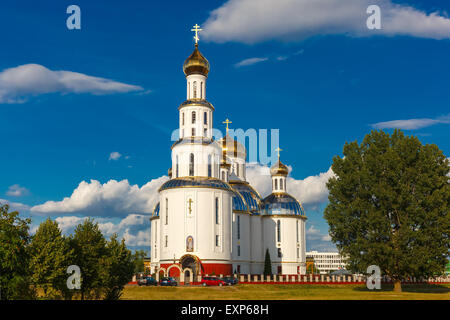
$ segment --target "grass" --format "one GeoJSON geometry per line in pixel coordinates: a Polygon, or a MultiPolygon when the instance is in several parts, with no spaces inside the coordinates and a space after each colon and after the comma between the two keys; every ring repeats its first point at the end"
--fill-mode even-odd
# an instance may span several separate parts
{"type": "Polygon", "coordinates": [[[383,285],[382,290],[369,290],[363,285],[297,285],[239,284],[235,286],[225,287],[199,287],[195,286],[177,287],[152,287],[126,286],[123,294],[122,299],[135,300],[450,300],[450,284],[436,285],[403,285],[403,292],[399,293],[393,292],[393,287],[388,285],[383,285]]]}

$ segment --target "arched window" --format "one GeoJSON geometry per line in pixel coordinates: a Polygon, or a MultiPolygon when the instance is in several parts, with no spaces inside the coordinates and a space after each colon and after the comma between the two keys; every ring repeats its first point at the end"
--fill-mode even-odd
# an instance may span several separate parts
{"type": "Polygon", "coordinates": [[[176,159],[176,177],[175,175],[176,179],[179,175],[179,159],[177,154],[176,159]]]}
{"type": "Polygon", "coordinates": [[[195,136],[195,128],[192,128],[191,132],[191,136],[195,136]]]}
{"type": "Polygon", "coordinates": [[[165,224],[168,225],[168,204],[169,206],[168,201],[168,200],[166,197],[165,202],[165,224]]]}
{"type": "Polygon", "coordinates": [[[208,155],[208,177],[211,177],[212,175],[212,166],[211,159],[211,155],[208,155]]]}
{"type": "Polygon", "coordinates": [[[280,179],[280,189],[283,190],[283,181],[284,180],[280,179]]]}
{"type": "Polygon", "coordinates": [[[201,82],[200,85],[200,98],[203,98],[203,82],[201,82]]]}
{"type": "Polygon", "coordinates": [[[299,223],[297,219],[296,226],[296,239],[298,243],[299,241],[299,223]]]}
{"type": "Polygon", "coordinates": [[[197,83],[195,80],[193,83],[193,98],[197,98],[197,83]]]}
{"type": "Polygon", "coordinates": [[[207,112],[204,112],[204,124],[207,125],[208,121],[207,116],[207,112]]]}
{"type": "Polygon", "coordinates": [[[196,120],[196,113],[194,110],[192,113],[192,124],[195,124],[196,120]]]}
{"type": "Polygon", "coordinates": [[[240,217],[241,216],[237,215],[237,238],[239,241],[240,237],[240,217]]]}
{"type": "Polygon", "coordinates": [[[185,123],[185,116],[183,111],[182,116],[182,125],[186,124],[185,123]]]}
{"type": "Polygon", "coordinates": [[[275,187],[274,189],[277,190],[278,188],[278,184],[277,183],[278,179],[274,179],[275,187]]]}
{"type": "Polygon", "coordinates": [[[216,196],[215,201],[215,223],[218,224],[219,224],[219,200],[216,196]]]}
{"type": "Polygon", "coordinates": [[[190,155],[189,170],[189,176],[194,176],[194,155],[192,152],[190,155]]]}
{"type": "Polygon", "coordinates": [[[279,220],[277,220],[277,241],[280,242],[281,242],[281,221],[279,220]]]}

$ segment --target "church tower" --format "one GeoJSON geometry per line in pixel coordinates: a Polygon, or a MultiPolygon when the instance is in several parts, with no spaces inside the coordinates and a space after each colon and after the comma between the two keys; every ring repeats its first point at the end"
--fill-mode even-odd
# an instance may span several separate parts
{"type": "Polygon", "coordinates": [[[191,30],[195,32],[195,47],[193,53],[184,61],[183,68],[186,79],[186,99],[179,107],[179,138],[172,146],[172,166],[169,180],[159,188],[160,200],[151,219],[152,264],[166,271],[167,275],[176,277],[185,272],[195,275],[204,274],[231,274],[231,222],[234,191],[228,183],[220,179],[220,172],[222,149],[212,136],[214,106],[206,100],[206,82],[210,67],[209,63],[199,50],[198,41],[198,32],[202,30],[197,25],[191,30]]]}

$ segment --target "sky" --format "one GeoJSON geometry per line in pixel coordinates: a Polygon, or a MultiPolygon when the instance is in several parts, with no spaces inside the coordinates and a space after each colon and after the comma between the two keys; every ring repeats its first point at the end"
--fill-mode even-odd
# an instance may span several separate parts
{"type": "MultiPolygon", "coordinates": [[[[0,160],[0,202],[8,203],[23,216],[32,218],[32,233],[47,216],[56,220],[67,235],[86,217],[94,217],[107,237],[116,231],[131,248],[148,250],[150,233],[148,215],[158,200],[157,189],[166,180],[170,161],[171,134],[178,124],[178,107],[185,99],[185,79],[181,66],[193,49],[192,25],[201,25],[199,48],[211,64],[206,97],[215,106],[214,127],[224,131],[222,121],[229,117],[234,129],[278,129],[282,161],[291,167],[287,190],[302,202],[307,214],[307,250],[336,250],[330,239],[323,211],[327,204],[326,182],[333,174],[330,168],[334,156],[341,155],[345,142],[359,141],[374,128],[392,132],[396,127],[418,137],[424,144],[436,144],[448,157],[450,153],[450,110],[449,106],[450,54],[450,3],[437,0],[273,0],[143,1],[80,0],[70,1],[34,1],[16,0],[0,2],[0,142],[2,153],[0,160]],[[81,29],[68,29],[66,22],[70,15],[65,10],[75,3],[81,10],[81,29]],[[379,5],[381,16],[381,29],[368,29],[369,5],[379,5]]],[[[270,194],[270,177],[261,174],[268,167],[254,162],[248,168],[248,179],[262,195],[270,194]]]]}

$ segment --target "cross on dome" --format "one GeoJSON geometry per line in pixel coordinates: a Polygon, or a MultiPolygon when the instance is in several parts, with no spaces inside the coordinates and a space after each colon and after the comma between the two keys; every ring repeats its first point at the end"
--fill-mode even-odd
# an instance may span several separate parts
{"type": "Polygon", "coordinates": [[[283,151],[283,150],[278,147],[278,148],[274,150],[277,151],[278,155],[278,159],[280,159],[280,152],[283,151]]]}
{"type": "Polygon", "coordinates": [[[226,124],[226,132],[228,135],[229,128],[229,124],[233,122],[231,121],[227,118],[224,122],[223,120],[223,123],[226,124]]]}
{"type": "Polygon", "coordinates": [[[195,44],[197,45],[199,40],[198,33],[198,32],[203,31],[197,23],[196,25],[192,27],[194,28],[190,30],[194,32],[195,32],[194,41],[195,39],[195,44]]]}

